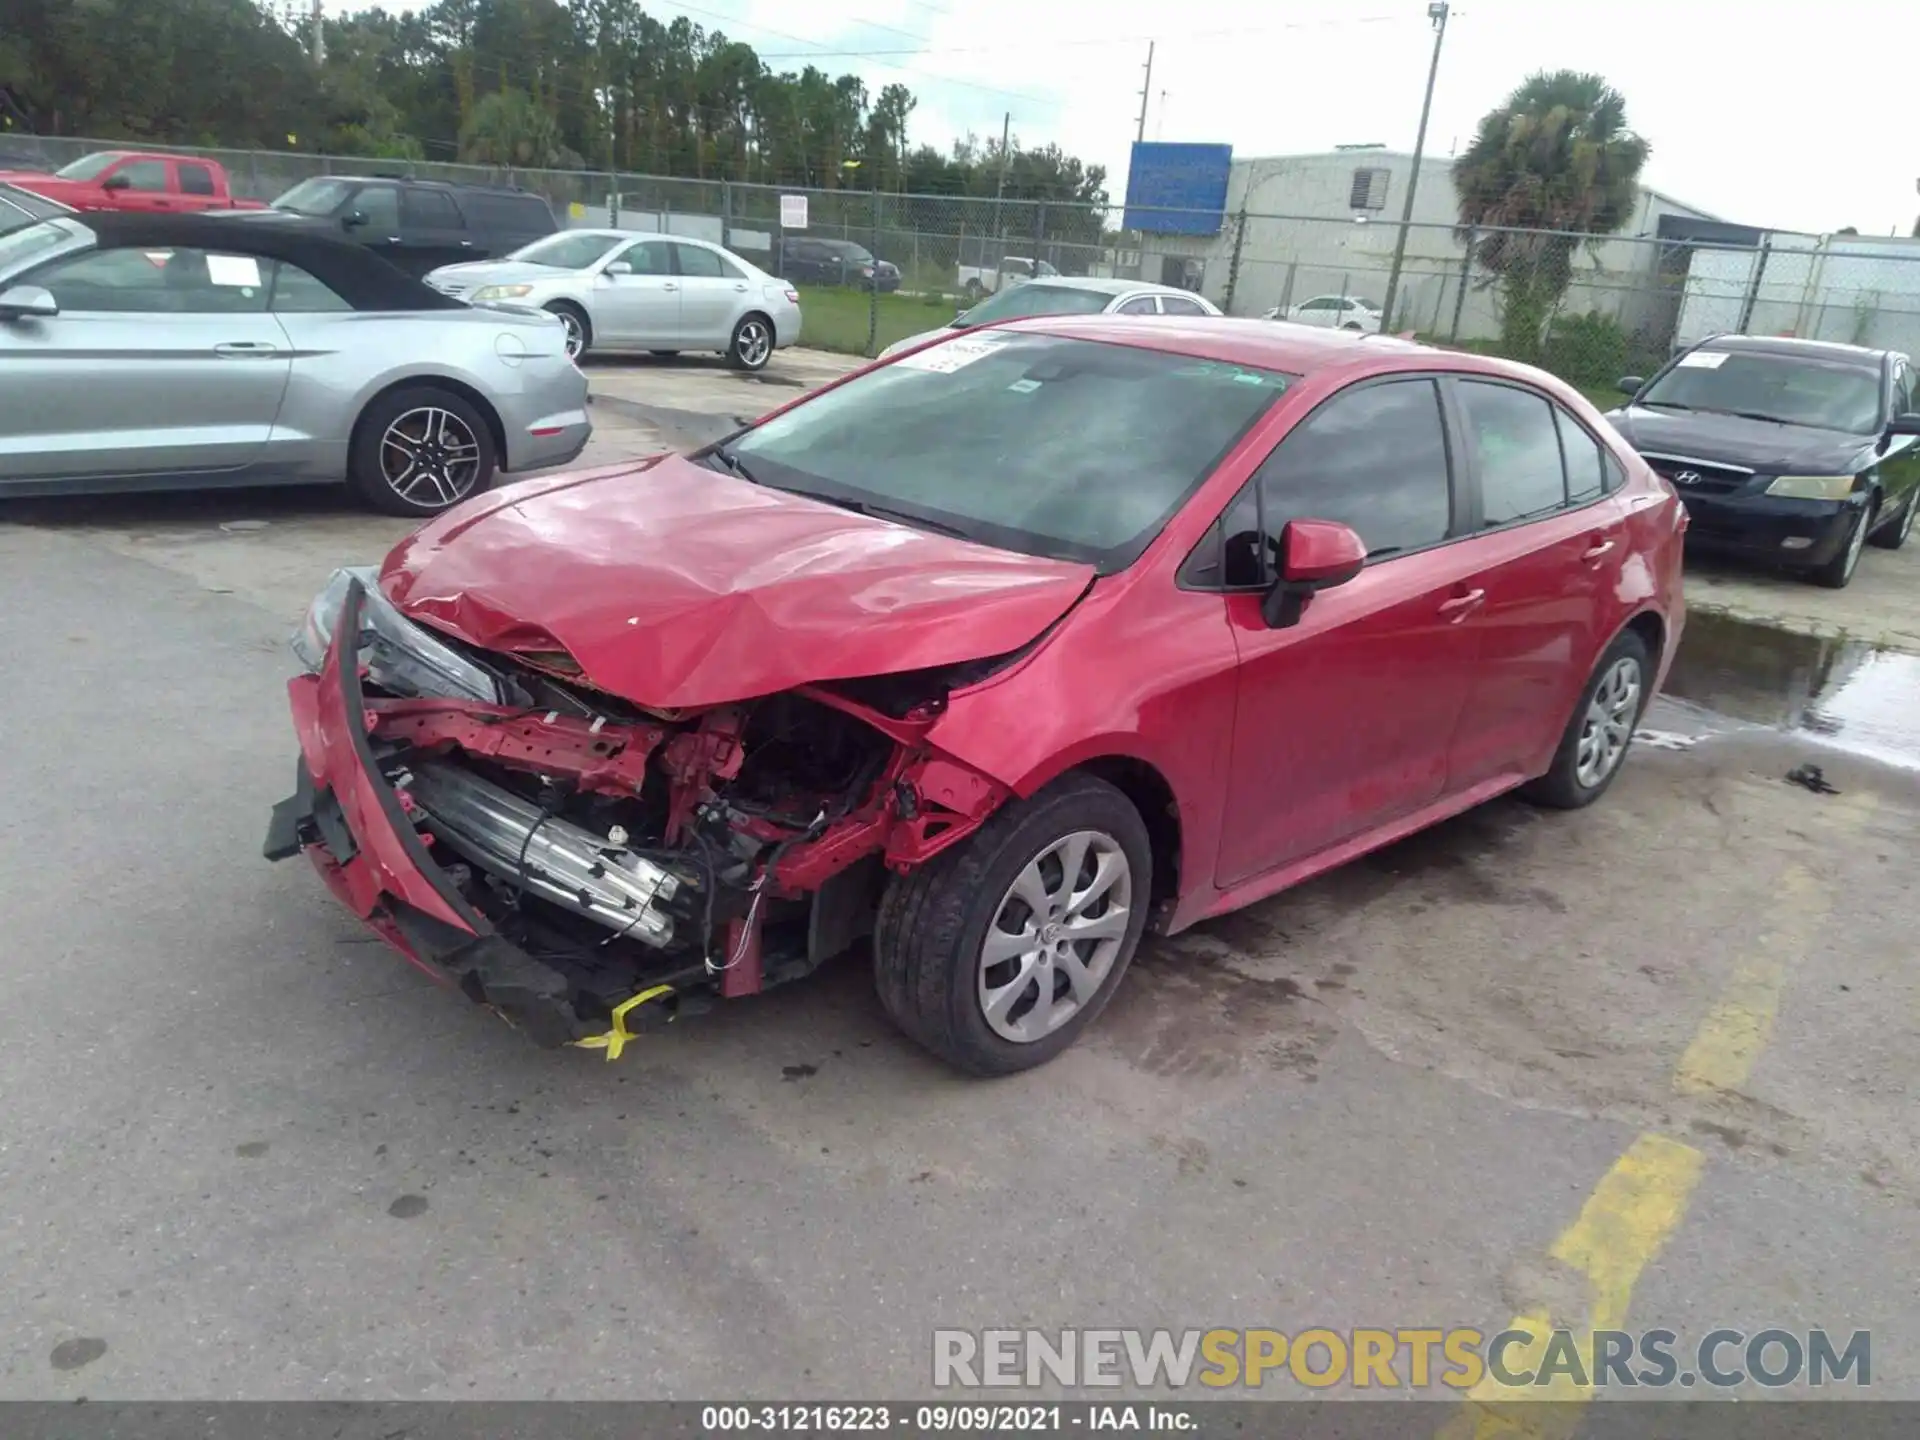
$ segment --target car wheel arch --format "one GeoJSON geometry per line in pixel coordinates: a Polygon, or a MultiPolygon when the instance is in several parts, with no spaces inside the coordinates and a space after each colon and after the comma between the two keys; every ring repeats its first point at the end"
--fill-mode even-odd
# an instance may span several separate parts
{"type": "MultiPolygon", "coordinates": [[[[1659,674],[1667,639],[1667,627],[1665,619],[1659,612],[1652,610],[1643,610],[1628,619],[1620,630],[1635,632],[1646,645],[1654,676],[1659,674]]],[[[1609,647],[1616,636],[1609,639],[1609,647]]]]}
{"type": "Polygon", "coordinates": [[[494,406],[482,391],[469,383],[440,374],[426,373],[409,375],[391,380],[364,396],[360,401],[349,438],[350,448],[357,443],[369,416],[380,401],[398,390],[421,387],[438,387],[458,396],[474,407],[486,424],[494,445],[499,467],[503,471],[508,469],[509,450],[503,422],[494,406]]]}

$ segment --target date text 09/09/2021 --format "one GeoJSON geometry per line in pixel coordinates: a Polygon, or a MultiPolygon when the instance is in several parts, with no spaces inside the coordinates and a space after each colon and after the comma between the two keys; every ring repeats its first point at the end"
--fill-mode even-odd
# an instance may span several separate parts
{"type": "Polygon", "coordinates": [[[701,1429],[707,1433],[896,1431],[911,1434],[1146,1430],[1167,1433],[1196,1433],[1200,1427],[1195,1406],[1157,1404],[1018,1405],[971,1403],[866,1404],[716,1405],[701,1408],[701,1429]]]}

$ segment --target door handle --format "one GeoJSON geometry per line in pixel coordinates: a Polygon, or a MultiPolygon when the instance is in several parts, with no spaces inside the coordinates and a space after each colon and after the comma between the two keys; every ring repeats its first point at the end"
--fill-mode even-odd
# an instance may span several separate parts
{"type": "Polygon", "coordinates": [[[675,284],[670,282],[663,284],[662,289],[665,291],[676,291],[679,287],[675,284]]]}
{"type": "Polygon", "coordinates": [[[245,358],[271,355],[277,352],[278,347],[268,342],[225,342],[214,345],[213,349],[216,354],[225,357],[245,358]]]}
{"type": "Polygon", "coordinates": [[[746,293],[748,289],[747,285],[743,283],[738,283],[733,288],[740,293],[746,293]]]}
{"type": "Polygon", "coordinates": [[[472,248],[474,242],[469,239],[464,239],[459,242],[462,248],[472,248]]]}
{"type": "Polygon", "coordinates": [[[1439,609],[1440,614],[1456,622],[1477,608],[1485,599],[1484,589],[1476,589],[1463,594],[1452,597],[1440,604],[1439,609]]]}
{"type": "Polygon", "coordinates": [[[1591,562],[1601,559],[1615,548],[1615,540],[1607,539],[1595,543],[1582,554],[1583,561],[1591,562]]]}

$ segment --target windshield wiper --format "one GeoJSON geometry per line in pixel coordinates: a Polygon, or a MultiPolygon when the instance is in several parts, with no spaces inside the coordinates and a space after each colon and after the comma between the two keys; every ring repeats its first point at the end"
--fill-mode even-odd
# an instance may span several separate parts
{"type": "Polygon", "coordinates": [[[738,455],[722,445],[710,449],[703,458],[717,461],[726,472],[753,484],[763,484],[761,480],[755,476],[738,455]]]}
{"type": "Polygon", "coordinates": [[[1789,425],[1797,423],[1780,417],[1760,412],[1750,411],[1720,412],[1738,418],[1742,418],[1781,425],[1789,425]]]}
{"type": "Polygon", "coordinates": [[[1667,408],[1682,411],[1692,411],[1696,408],[1680,402],[1648,399],[1637,402],[1641,406],[1653,408],[1667,408]]]}
{"type": "Polygon", "coordinates": [[[956,538],[969,540],[973,538],[963,529],[948,523],[932,520],[867,502],[825,495],[814,492],[798,490],[794,492],[867,517],[886,520],[913,528],[930,530],[956,538]]]}

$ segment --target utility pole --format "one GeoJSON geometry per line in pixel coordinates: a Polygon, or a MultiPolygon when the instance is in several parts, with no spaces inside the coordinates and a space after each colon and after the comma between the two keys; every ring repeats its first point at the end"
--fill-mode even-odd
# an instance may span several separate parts
{"type": "Polygon", "coordinates": [[[1435,34],[1432,56],[1419,122],[1416,141],[1400,226],[1392,259],[1382,312],[1383,326],[1392,327],[1395,302],[1404,259],[1420,174],[1431,106],[1449,13],[1448,0],[1432,0],[1427,9],[1435,34]]]}
{"type": "Polygon", "coordinates": [[[324,26],[322,0],[312,0],[311,25],[311,52],[313,63],[317,66],[324,64],[325,54],[324,26]]]}
{"type": "Polygon", "coordinates": [[[1145,77],[1140,95],[1141,105],[1138,120],[1136,140],[1143,143],[1151,88],[1152,71],[1155,47],[1154,42],[1150,41],[1145,66],[1145,77]]]}
{"type": "MultiPolygon", "coordinates": [[[[997,248],[1004,248],[1004,228],[1002,204],[1010,160],[1010,128],[1011,116],[1009,111],[1004,114],[999,168],[996,186],[994,220],[995,244],[997,248]]],[[[996,255],[996,268],[1003,268],[1005,262],[996,255]]],[[[1003,282],[1004,276],[996,279],[996,288],[1003,282]]]]}

